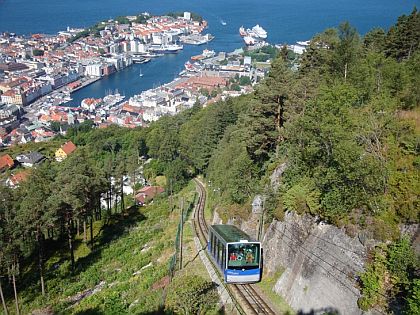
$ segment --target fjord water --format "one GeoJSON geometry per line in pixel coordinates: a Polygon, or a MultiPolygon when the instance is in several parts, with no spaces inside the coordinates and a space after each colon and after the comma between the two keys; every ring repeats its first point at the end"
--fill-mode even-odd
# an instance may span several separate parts
{"type": "Polygon", "coordinates": [[[397,17],[403,14],[409,14],[415,5],[419,6],[420,2],[412,0],[253,0],[88,0],[0,0],[0,32],[14,32],[18,34],[46,33],[53,34],[68,27],[87,27],[99,21],[121,15],[132,15],[146,11],[157,15],[172,11],[193,11],[203,16],[210,23],[207,31],[217,37],[207,46],[184,46],[184,50],[176,55],[168,55],[157,59],[147,64],[133,66],[99,81],[73,94],[73,105],[78,106],[84,97],[103,97],[106,91],[117,89],[128,97],[150,88],[171,81],[183,68],[183,63],[193,55],[200,53],[204,47],[218,51],[231,51],[242,46],[242,41],[238,33],[239,26],[251,27],[258,23],[268,31],[268,41],[272,43],[293,43],[297,41],[310,39],[313,35],[329,27],[334,27],[343,21],[349,21],[362,35],[374,27],[387,28],[396,22],[397,17]],[[141,68],[144,77],[138,76],[141,68]],[[221,25],[222,19],[228,25],[221,25]]]}

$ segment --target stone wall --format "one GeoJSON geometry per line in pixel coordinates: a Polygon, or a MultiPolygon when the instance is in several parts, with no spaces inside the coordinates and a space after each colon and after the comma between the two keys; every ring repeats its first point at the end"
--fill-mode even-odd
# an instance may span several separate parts
{"type": "Polygon", "coordinates": [[[300,216],[294,213],[287,213],[283,222],[274,221],[267,230],[263,240],[264,256],[264,265],[267,272],[274,272],[280,267],[286,269],[277,281],[274,289],[278,294],[282,295],[293,309],[306,313],[322,314],[326,311],[335,311],[341,314],[362,314],[357,305],[357,301],[360,295],[356,282],[357,276],[363,269],[366,252],[365,248],[357,238],[351,238],[341,230],[334,226],[321,223],[317,224],[314,218],[309,216],[300,216]]]}

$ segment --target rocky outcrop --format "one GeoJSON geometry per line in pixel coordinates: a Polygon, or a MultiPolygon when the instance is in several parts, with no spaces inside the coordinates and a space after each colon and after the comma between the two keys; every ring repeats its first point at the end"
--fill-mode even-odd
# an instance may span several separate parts
{"type": "Polygon", "coordinates": [[[283,174],[287,167],[287,163],[285,162],[281,164],[273,171],[273,172],[270,177],[270,181],[271,187],[276,192],[279,187],[281,182],[281,178],[283,174]]]}
{"type": "Polygon", "coordinates": [[[356,286],[356,280],[358,275],[363,269],[366,253],[366,249],[357,238],[351,238],[342,230],[334,226],[316,222],[312,216],[300,216],[294,213],[287,213],[283,222],[275,221],[269,227],[264,237],[263,245],[264,251],[264,265],[267,272],[274,272],[279,268],[284,268],[285,270],[277,282],[274,289],[277,293],[283,296],[293,309],[306,313],[314,312],[315,314],[327,311],[335,311],[341,314],[362,314],[357,305],[360,294],[356,286]]]}
{"type": "MultiPolygon", "coordinates": [[[[359,237],[350,238],[343,230],[331,225],[317,222],[315,218],[309,215],[301,215],[291,212],[285,215],[284,221],[273,221],[263,234],[264,262],[265,272],[273,274],[280,269],[285,269],[274,288],[275,292],[284,297],[290,306],[303,314],[311,314],[338,313],[344,315],[362,314],[357,305],[357,301],[360,295],[356,282],[359,273],[363,271],[368,247],[362,244],[359,237]]],[[[263,203],[263,195],[254,197],[252,211],[248,220],[231,219],[226,223],[236,225],[253,237],[257,238],[263,203]]],[[[215,210],[212,224],[221,224],[222,221],[215,210]]]]}

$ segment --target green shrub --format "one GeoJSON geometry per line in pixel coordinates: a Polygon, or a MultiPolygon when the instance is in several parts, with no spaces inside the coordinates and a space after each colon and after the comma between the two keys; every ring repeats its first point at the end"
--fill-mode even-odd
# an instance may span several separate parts
{"type": "Polygon", "coordinates": [[[213,283],[197,275],[190,275],[192,276],[178,277],[173,280],[169,287],[165,306],[168,311],[172,311],[178,314],[204,314],[215,307],[218,300],[218,295],[213,283]]]}
{"type": "Polygon", "coordinates": [[[420,279],[416,279],[414,280],[413,280],[411,288],[410,288],[407,300],[407,306],[406,313],[411,315],[412,314],[420,314],[420,279]]]}
{"type": "Polygon", "coordinates": [[[300,182],[296,184],[292,187],[284,194],[283,198],[283,202],[285,209],[298,212],[300,214],[307,213],[316,214],[320,207],[320,202],[319,200],[320,194],[315,188],[314,184],[308,179],[303,178],[300,182]]]}

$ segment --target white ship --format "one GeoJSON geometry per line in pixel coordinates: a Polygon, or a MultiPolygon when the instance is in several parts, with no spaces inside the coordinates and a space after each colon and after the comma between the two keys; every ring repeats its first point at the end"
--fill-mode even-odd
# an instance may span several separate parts
{"type": "Polygon", "coordinates": [[[267,37],[267,33],[261,26],[257,24],[252,28],[252,32],[257,38],[266,39],[267,37]]]}
{"type": "Polygon", "coordinates": [[[176,53],[181,50],[183,49],[183,45],[173,44],[169,44],[171,45],[152,45],[150,46],[149,51],[156,53],[176,53]]]}

